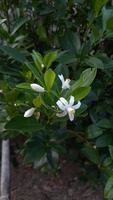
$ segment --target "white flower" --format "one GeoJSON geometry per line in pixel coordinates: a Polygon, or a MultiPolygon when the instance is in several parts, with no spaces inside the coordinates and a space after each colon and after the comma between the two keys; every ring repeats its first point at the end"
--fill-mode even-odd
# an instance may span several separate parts
{"type": "Polygon", "coordinates": [[[59,117],[63,117],[67,115],[68,114],[70,121],[73,121],[74,119],[75,110],[80,108],[81,104],[81,103],[79,100],[78,103],[74,105],[74,98],[75,97],[71,96],[69,102],[64,98],[62,96],[56,103],[58,107],[59,107],[62,112],[61,113],[57,113],[58,118],[59,117]]]}
{"type": "Polygon", "coordinates": [[[24,117],[26,117],[27,118],[32,116],[34,113],[36,109],[36,108],[33,107],[31,108],[26,111],[25,110],[24,117]]]}
{"type": "Polygon", "coordinates": [[[62,75],[58,75],[58,76],[62,83],[62,88],[63,90],[71,88],[70,87],[70,81],[72,80],[68,79],[64,80],[64,76],[61,74],[62,75]]]}
{"type": "Polygon", "coordinates": [[[38,84],[33,83],[32,85],[31,83],[31,87],[34,91],[43,93],[45,90],[43,87],[38,84]]]}

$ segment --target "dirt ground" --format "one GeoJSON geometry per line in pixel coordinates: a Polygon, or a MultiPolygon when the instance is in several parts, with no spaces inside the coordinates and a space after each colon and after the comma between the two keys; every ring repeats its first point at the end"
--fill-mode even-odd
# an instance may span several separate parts
{"type": "Polygon", "coordinates": [[[80,171],[80,167],[75,164],[69,161],[67,161],[63,160],[61,166],[61,170],[57,176],[56,177],[48,174],[45,174],[36,169],[34,171],[31,166],[27,166],[23,165],[13,169],[12,172],[12,200],[103,200],[102,193],[100,187],[96,186],[98,187],[95,190],[88,181],[84,183],[79,179],[80,171]]]}

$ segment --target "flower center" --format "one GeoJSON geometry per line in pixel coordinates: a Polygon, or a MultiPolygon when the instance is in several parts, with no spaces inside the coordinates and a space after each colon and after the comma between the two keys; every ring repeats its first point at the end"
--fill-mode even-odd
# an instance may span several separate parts
{"type": "Polygon", "coordinates": [[[71,107],[70,107],[66,109],[68,110],[67,111],[71,114],[75,114],[75,109],[71,107]]]}

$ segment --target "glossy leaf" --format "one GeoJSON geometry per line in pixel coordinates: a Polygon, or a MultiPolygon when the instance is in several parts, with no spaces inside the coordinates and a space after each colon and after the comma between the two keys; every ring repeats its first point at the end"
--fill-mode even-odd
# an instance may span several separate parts
{"type": "Polygon", "coordinates": [[[48,69],[56,59],[57,57],[57,51],[55,51],[47,53],[44,57],[44,61],[43,59],[44,62],[44,66],[45,64],[46,69],[48,69]]]}
{"type": "Polygon", "coordinates": [[[91,89],[91,87],[82,87],[75,89],[75,90],[72,94],[75,98],[75,100],[80,100],[86,97],[89,93],[91,89]]]}
{"type": "Polygon", "coordinates": [[[56,74],[55,73],[53,70],[50,69],[46,71],[44,75],[44,80],[47,88],[49,91],[52,87],[54,83],[56,74]]]}

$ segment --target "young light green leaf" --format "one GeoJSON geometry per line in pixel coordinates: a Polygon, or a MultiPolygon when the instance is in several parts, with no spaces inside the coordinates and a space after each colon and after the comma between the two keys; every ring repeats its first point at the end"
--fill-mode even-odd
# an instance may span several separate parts
{"type": "Polygon", "coordinates": [[[56,75],[54,71],[51,69],[50,69],[46,71],[44,75],[44,80],[48,91],[49,90],[53,87],[51,86],[53,86],[56,75]]]}
{"type": "Polygon", "coordinates": [[[17,84],[16,87],[17,88],[25,90],[26,89],[31,89],[30,84],[31,83],[19,83],[21,84],[17,84]]]}
{"type": "Polygon", "coordinates": [[[42,70],[44,67],[43,58],[41,54],[40,53],[33,50],[32,57],[37,68],[38,68],[39,72],[42,72],[42,70]]]}
{"type": "Polygon", "coordinates": [[[91,87],[82,87],[75,89],[72,94],[75,98],[75,100],[80,100],[87,96],[89,93],[91,89],[91,87]]]}
{"type": "Polygon", "coordinates": [[[44,58],[44,64],[47,70],[49,68],[56,59],[57,57],[57,51],[53,51],[55,52],[50,52],[45,55],[44,58]]]}
{"type": "Polygon", "coordinates": [[[33,98],[33,102],[34,106],[38,108],[39,107],[42,105],[43,101],[41,97],[42,96],[37,96],[34,100],[33,98]]]}

